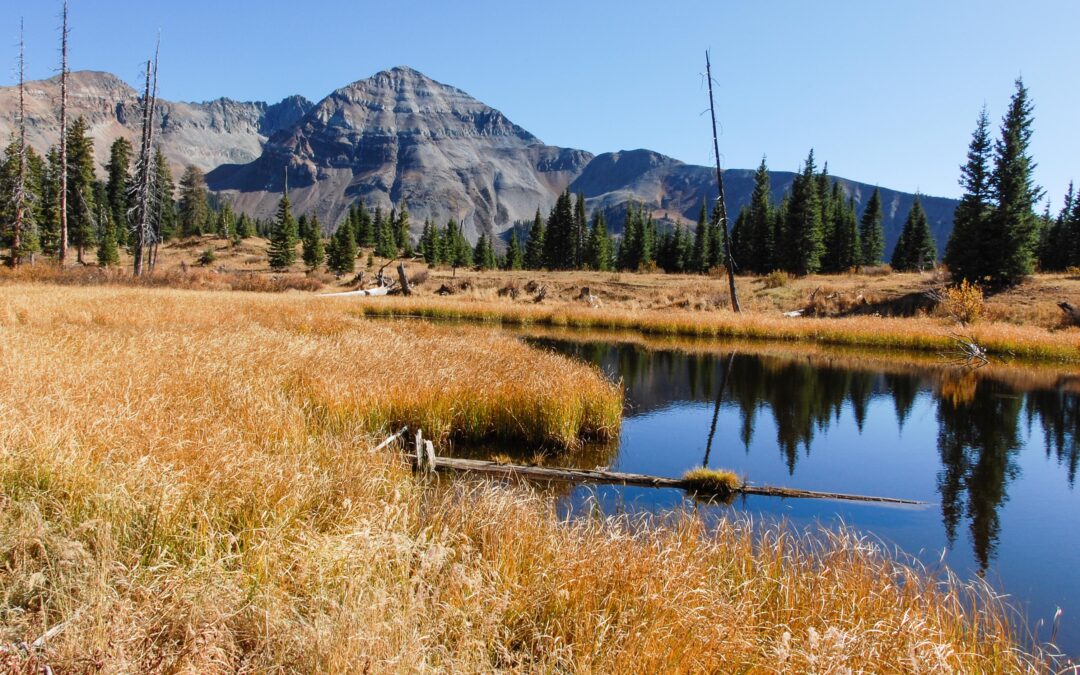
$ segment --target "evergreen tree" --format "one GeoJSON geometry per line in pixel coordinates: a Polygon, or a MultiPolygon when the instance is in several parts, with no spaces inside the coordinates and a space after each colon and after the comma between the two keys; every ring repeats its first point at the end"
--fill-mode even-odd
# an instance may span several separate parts
{"type": "Polygon", "coordinates": [[[68,199],[68,236],[70,244],[77,248],[77,262],[84,263],[85,249],[95,243],[96,217],[97,210],[94,201],[94,169],[93,142],[84,118],[80,116],[71,126],[67,135],[68,169],[67,177],[68,199]]]}
{"type": "Polygon", "coordinates": [[[152,201],[151,222],[156,243],[166,241],[175,236],[177,227],[176,205],[174,200],[175,188],[171,170],[162,151],[158,148],[155,154],[155,160],[152,201]]]}
{"type": "Polygon", "coordinates": [[[255,236],[255,225],[252,219],[245,213],[241,213],[236,223],[235,235],[238,240],[249,238],[255,236]]]}
{"type": "Polygon", "coordinates": [[[966,279],[978,282],[990,273],[983,260],[983,238],[991,205],[990,166],[991,144],[988,115],[985,107],[981,110],[968,150],[966,163],[961,168],[960,186],[965,190],[953,216],[953,227],[946,249],[944,261],[955,281],[966,279]]]}
{"type": "Polygon", "coordinates": [[[732,255],[739,269],[746,269],[742,267],[752,258],[752,245],[753,235],[749,207],[744,207],[740,211],[731,230],[732,244],[732,255]]]}
{"type": "Polygon", "coordinates": [[[585,197],[583,193],[578,193],[575,200],[572,230],[573,246],[573,268],[578,269],[584,268],[587,251],[589,230],[586,212],[585,197]]]}
{"type": "Polygon", "coordinates": [[[377,206],[373,225],[376,237],[374,255],[382,258],[389,259],[397,257],[398,251],[396,234],[394,232],[393,221],[396,217],[396,213],[392,213],[390,221],[383,218],[381,208],[377,206]]]}
{"type": "Polygon", "coordinates": [[[215,227],[215,232],[217,236],[227,239],[232,238],[236,231],[236,220],[231,205],[225,201],[217,215],[215,227]]]}
{"type": "Polygon", "coordinates": [[[544,266],[552,270],[573,268],[575,259],[575,245],[574,218],[572,200],[568,189],[558,197],[555,205],[549,215],[546,226],[546,233],[544,243],[544,266]]]}
{"type": "Polygon", "coordinates": [[[185,237],[201,236],[206,232],[209,216],[209,209],[207,201],[207,190],[203,173],[199,168],[188,165],[181,179],[179,189],[179,214],[180,236],[185,237]]]}
{"type": "Polygon", "coordinates": [[[987,236],[982,239],[985,245],[983,256],[989,263],[988,276],[992,285],[1007,285],[1015,283],[1034,271],[1034,257],[1038,233],[1035,205],[1041,197],[1042,191],[1033,181],[1034,162],[1029,153],[1033,126],[1033,106],[1022,80],[1016,79],[1016,89],[1002,123],[1001,134],[994,147],[994,169],[989,181],[995,204],[988,218],[987,236]]]}
{"type": "Polygon", "coordinates": [[[601,271],[610,271],[613,267],[612,241],[607,231],[605,217],[602,209],[597,209],[594,213],[589,238],[587,254],[587,266],[591,269],[601,271]]]}
{"type": "Polygon", "coordinates": [[[937,255],[936,247],[930,232],[929,225],[918,194],[916,195],[893,253],[891,264],[893,268],[899,271],[921,271],[934,265],[937,255]]]}
{"type": "Polygon", "coordinates": [[[811,274],[819,269],[821,256],[823,252],[821,201],[815,169],[813,151],[811,150],[802,171],[793,181],[785,229],[785,269],[799,275],[811,274]]]}
{"type": "Polygon", "coordinates": [[[298,237],[302,243],[310,237],[310,226],[307,214],[301,214],[297,220],[297,229],[298,237]]]}
{"type": "Polygon", "coordinates": [[[861,256],[858,228],[852,201],[845,201],[838,183],[833,183],[833,188],[829,198],[830,210],[828,217],[831,223],[828,234],[822,268],[825,272],[834,273],[844,272],[856,266],[861,256]]]}
{"type": "MultiPolygon", "coordinates": [[[[317,216],[313,215],[308,224],[306,234],[302,241],[303,246],[302,255],[305,265],[311,270],[315,270],[322,266],[326,258],[321,229],[317,216]]],[[[350,231],[347,236],[352,236],[350,231]]]]}
{"type": "Polygon", "coordinates": [[[407,205],[404,201],[397,215],[396,228],[396,244],[401,251],[403,256],[410,257],[413,255],[413,251],[409,229],[410,225],[409,217],[409,213],[407,209],[407,205]]]}
{"type": "Polygon", "coordinates": [[[524,265],[526,269],[535,270],[543,268],[545,260],[546,234],[545,225],[538,207],[536,212],[532,226],[530,230],[524,257],[524,265]]]}
{"type": "Polygon", "coordinates": [[[41,186],[41,209],[39,213],[39,243],[42,253],[48,256],[57,256],[59,251],[60,219],[59,215],[60,201],[59,197],[60,187],[59,175],[60,171],[59,156],[56,146],[51,146],[46,156],[41,186]]]}
{"type": "Polygon", "coordinates": [[[270,267],[274,270],[286,270],[296,261],[296,246],[298,237],[297,224],[292,214],[290,200],[285,192],[279,202],[277,213],[270,236],[270,245],[268,253],[270,267]]]}
{"type": "Polygon", "coordinates": [[[743,262],[744,269],[760,274],[770,272],[773,268],[775,237],[774,217],[772,212],[770,176],[764,156],[755,174],[755,186],[751,197],[749,219],[750,242],[748,259],[743,262]]]}
{"type": "Polygon", "coordinates": [[[699,273],[704,273],[708,271],[709,264],[711,257],[711,252],[710,248],[711,240],[709,227],[707,219],[708,215],[705,201],[703,199],[696,226],[693,245],[692,260],[692,270],[699,273]]]}
{"type": "Polygon", "coordinates": [[[474,252],[474,260],[476,265],[482,270],[496,269],[497,265],[497,261],[492,241],[486,234],[481,234],[477,242],[474,252]]]}
{"type": "Polygon", "coordinates": [[[330,271],[336,275],[340,276],[354,272],[357,253],[357,238],[353,230],[353,225],[357,220],[347,218],[341,222],[333,235],[327,248],[327,264],[330,271]]]}
{"type": "MultiPolygon", "coordinates": [[[[355,230],[356,239],[358,246],[365,247],[374,247],[376,242],[376,233],[372,217],[363,202],[360,202],[357,207],[353,226],[355,230]]],[[[381,211],[377,206],[376,213],[381,219],[381,211]]]]}
{"type": "Polygon", "coordinates": [[[130,171],[131,165],[132,146],[128,140],[122,137],[114,141],[110,149],[110,158],[106,167],[107,177],[107,198],[115,231],[119,243],[126,243],[128,230],[128,194],[131,181],[130,171]]]}
{"type": "Polygon", "coordinates": [[[518,236],[517,228],[516,227],[511,230],[511,236],[506,257],[505,265],[506,269],[513,270],[521,270],[524,266],[524,252],[521,246],[518,236]]]}
{"type": "Polygon", "coordinates": [[[115,266],[119,264],[119,255],[116,232],[117,228],[114,223],[111,209],[106,190],[102,190],[101,198],[97,203],[98,212],[97,219],[100,229],[98,238],[97,257],[98,265],[102,267],[115,266]]]}
{"type": "Polygon", "coordinates": [[[885,244],[884,240],[883,217],[880,190],[876,187],[869,200],[861,218],[859,236],[861,253],[859,264],[869,266],[880,265],[883,261],[885,244]]]}

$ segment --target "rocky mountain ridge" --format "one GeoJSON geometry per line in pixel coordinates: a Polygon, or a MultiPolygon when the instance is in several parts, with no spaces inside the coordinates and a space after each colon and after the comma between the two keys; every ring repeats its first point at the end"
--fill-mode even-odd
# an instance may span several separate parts
{"type": "MultiPolygon", "coordinates": [[[[287,171],[291,198],[297,213],[315,213],[330,231],[350,205],[358,201],[386,210],[407,203],[413,229],[418,233],[425,217],[444,224],[449,217],[459,220],[470,240],[482,233],[504,235],[516,221],[530,220],[538,207],[545,215],[563,189],[584,193],[590,210],[605,209],[614,232],[621,227],[620,215],[631,201],[644,204],[657,216],[679,223],[695,220],[702,201],[715,198],[714,169],[691,165],[646,149],[599,154],[546,144],[499,112],[456,88],[438,82],[413,69],[398,66],[340,88],[315,104],[297,95],[275,104],[220,99],[201,103],[158,101],[158,142],[177,172],[190,163],[208,172],[208,186],[231,201],[235,208],[265,218],[274,214],[287,171]]],[[[136,137],[139,123],[137,91],[111,74],[83,71],[70,73],[70,117],[83,115],[89,123],[99,166],[107,161],[108,147],[118,136],[136,137]]],[[[40,153],[57,140],[58,78],[27,83],[30,142],[40,153]]],[[[915,195],[883,188],[887,251],[896,239],[915,195]]],[[[943,250],[951,225],[955,199],[922,197],[939,250],[943,250]]],[[[750,199],[753,171],[730,169],[725,171],[726,192],[732,217],[750,199]]],[[[17,90],[0,87],[0,134],[6,137],[13,129],[17,90]]],[[[838,176],[842,188],[861,208],[874,188],[870,185],[838,176]]],[[[777,201],[790,186],[793,173],[774,170],[772,188],[777,201]]]]}

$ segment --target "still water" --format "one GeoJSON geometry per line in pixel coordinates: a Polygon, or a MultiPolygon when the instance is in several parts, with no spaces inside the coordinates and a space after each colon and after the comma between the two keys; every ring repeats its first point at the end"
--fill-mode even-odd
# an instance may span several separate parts
{"type": "MultiPolygon", "coordinates": [[[[917,499],[930,503],[924,508],[902,508],[844,502],[750,497],[706,508],[781,517],[794,525],[844,522],[940,569],[939,560],[962,577],[983,576],[1026,612],[1030,626],[1045,620],[1038,637],[1046,641],[1055,609],[1064,609],[1058,644],[1067,654],[1080,655],[1080,491],[1075,487],[1080,460],[1080,374],[996,365],[974,370],[932,360],[913,365],[847,353],[800,353],[743,346],[665,346],[541,337],[529,342],[591,363],[625,386],[626,402],[619,441],[558,457],[554,464],[625,471],[676,477],[696,465],[730,469],[753,482],[809,489],[917,499]]],[[[607,486],[572,488],[562,502],[572,512],[598,501],[605,511],[675,509],[689,500],[681,491],[607,486]]]]}

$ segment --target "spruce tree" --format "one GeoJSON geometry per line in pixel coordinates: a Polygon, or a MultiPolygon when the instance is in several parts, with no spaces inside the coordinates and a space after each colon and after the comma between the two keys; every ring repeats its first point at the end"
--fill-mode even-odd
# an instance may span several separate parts
{"type": "Polygon", "coordinates": [[[84,118],[80,115],[70,127],[67,136],[68,169],[67,176],[68,229],[68,242],[77,248],[77,262],[84,263],[85,249],[95,243],[96,221],[95,216],[97,212],[94,197],[94,168],[93,141],[89,134],[88,126],[84,118]]]}
{"type": "Polygon", "coordinates": [[[219,237],[227,239],[231,239],[236,232],[236,220],[231,205],[225,201],[217,215],[215,227],[215,234],[219,237]]]}
{"type": "Polygon", "coordinates": [[[583,193],[578,193],[575,200],[572,230],[573,250],[573,268],[580,269],[585,266],[585,260],[587,252],[589,230],[586,212],[585,197],[583,193]]]}
{"type": "Polygon", "coordinates": [[[786,269],[794,274],[803,275],[814,273],[819,269],[821,256],[823,252],[821,203],[817,176],[815,172],[814,154],[811,150],[805,163],[803,170],[793,181],[787,215],[785,245],[786,249],[785,262],[786,269]]]}
{"type": "Polygon", "coordinates": [[[310,270],[316,270],[324,263],[326,255],[322,236],[321,227],[318,221],[317,216],[313,215],[308,224],[306,236],[302,241],[303,245],[302,257],[305,264],[310,270]]]}
{"type": "Polygon", "coordinates": [[[117,228],[113,220],[112,209],[108,197],[107,186],[97,182],[95,204],[97,209],[96,220],[98,225],[97,248],[97,264],[102,267],[115,266],[119,264],[119,255],[116,232],[117,228]]]}
{"type": "Polygon", "coordinates": [[[535,270],[543,268],[545,260],[544,255],[546,243],[546,231],[539,207],[536,212],[532,226],[530,230],[524,257],[524,265],[526,269],[535,270]]]}
{"type": "Polygon", "coordinates": [[[252,219],[246,214],[242,212],[236,222],[235,235],[238,240],[241,240],[255,236],[255,225],[252,219]]]}
{"type": "Polygon", "coordinates": [[[175,236],[177,228],[176,204],[174,200],[175,188],[171,170],[165,157],[160,148],[155,152],[154,167],[153,194],[151,198],[152,206],[150,216],[155,242],[160,243],[168,240],[175,236]]]}
{"type": "Polygon", "coordinates": [[[357,255],[357,249],[356,236],[352,229],[352,223],[347,217],[338,227],[331,238],[327,250],[327,265],[330,271],[338,276],[352,273],[355,269],[355,263],[357,255]]]}
{"type": "Polygon", "coordinates": [[[389,259],[397,257],[398,252],[397,241],[397,237],[394,230],[393,222],[397,214],[392,212],[390,221],[383,218],[381,208],[377,206],[373,225],[376,239],[375,244],[374,255],[382,258],[389,259]]]}
{"type": "Polygon", "coordinates": [[[605,217],[602,210],[598,209],[594,213],[589,238],[587,257],[587,264],[590,269],[601,271],[610,271],[613,267],[613,256],[611,239],[607,231],[605,217]]]}
{"type": "Polygon", "coordinates": [[[859,264],[870,266],[880,265],[883,261],[885,245],[884,237],[882,203],[879,189],[875,187],[861,218],[859,236],[861,253],[859,264]]]}
{"type": "Polygon", "coordinates": [[[292,214],[290,202],[286,192],[279,202],[276,216],[270,236],[270,245],[268,253],[269,264],[272,270],[287,270],[296,260],[297,224],[292,214]]]}
{"type": "Polygon", "coordinates": [[[693,259],[692,264],[693,271],[700,273],[704,273],[708,271],[711,254],[710,248],[711,240],[707,217],[708,217],[705,200],[703,199],[696,226],[692,254],[693,259]]]}
{"type": "Polygon", "coordinates": [[[132,146],[128,140],[122,137],[114,141],[110,148],[110,158],[106,167],[107,177],[107,185],[106,189],[108,202],[117,238],[120,243],[125,243],[127,239],[128,208],[129,200],[128,193],[131,181],[130,171],[131,165],[132,146]]]}
{"type": "Polygon", "coordinates": [[[772,212],[770,176],[764,156],[754,177],[755,186],[751,197],[749,219],[750,242],[748,259],[743,262],[744,269],[760,274],[769,272],[773,268],[775,237],[774,217],[772,212]]]}
{"type": "Polygon", "coordinates": [[[990,166],[991,142],[989,130],[989,117],[985,107],[981,110],[968,150],[966,163],[961,167],[960,184],[964,191],[953,217],[953,227],[946,249],[944,260],[954,281],[965,279],[972,281],[982,281],[989,273],[983,258],[983,238],[991,205],[990,166]]]}
{"type": "Polygon", "coordinates": [[[207,200],[207,190],[203,173],[199,168],[189,165],[185,170],[180,182],[179,191],[179,214],[180,236],[185,237],[200,236],[204,234],[208,223],[209,211],[207,200]]]}
{"type": "Polygon", "coordinates": [[[1035,164],[1030,154],[1030,142],[1033,130],[1033,106],[1021,78],[1015,81],[1016,88],[1003,121],[999,138],[994,146],[994,169],[989,181],[994,199],[994,206],[988,217],[989,231],[984,239],[984,257],[989,260],[989,275],[991,284],[999,286],[1014,284],[1033,272],[1038,230],[1035,206],[1043,192],[1033,181],[1035,164]]]}
{"type": "Polygon", "coordinates": [[[936,247],[932,237],[926,215],[922,207],[920,197],[916,195],[893,253],[891,264],[893,268],[899,271],[920,271],[934,266],[937,255],[936,247]]]}
{"type": "Polygon", "coordinates": [[[517,228],[515,226],[511,232],[511,238],[508,247],[505,264],[506,269],[513,270],[521,270],[524,266],[524,252],[519,241],[517,228]]]}
{"type": "Polygon", "coordinates": [[[544,245],[544,266],[552,270],[573,268],[575,264],[575,221],[571,196],[567,189],[558,197],[555,205],[548,216],[544,245]]]}
{"type": "MultiPolygon", "coordinates": [[[[371,215],[363,202],[360,202],[356,211],[356,220],[354,224],[357,244],[362,247],[374,247],[376,242],[376,233],[373,220],[371,215]]],[[[377,206],[376,214],[381,221],[381,210],[377,206]]]]}
{"type": "Polygon", "coordinates": [[[397,220],[395,224],[396,232],[396,243],[403,256],[410,257],[413,255],[413,251],[410,232],[410,221],[406,203],[403,201],[397,215],[397,220]]]}

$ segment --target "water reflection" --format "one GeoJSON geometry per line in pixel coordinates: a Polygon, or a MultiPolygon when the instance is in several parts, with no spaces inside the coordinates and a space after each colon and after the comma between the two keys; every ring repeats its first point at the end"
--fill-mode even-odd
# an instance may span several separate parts
{"type": "MultiPolygon", "coordinates": [[[[1009,487],[1022,473],[1016,458],[1023,446],[1021,428],[1040,429],[1046,453],[1064,468],[1063,480],[1071,491],[1080,457],[1077,440],[1080,430],[1080,394],[1073,378],[1044,373],[1033,376],[1018,371],[974,370],[943,366],[863,365],[860,359],[715,350],[695,354],[676,350],[651,350],[632,343],[578,342],[538,337],[530,342],[594,363],[613,378],[624,380],[628,397],[625,419],[656,418],[677,410],[682,402],[708,402],[710,424],[701,430],[704,453],[685,459],[683,469],[712,461],[722,407],[737,409],[739,441],[746,453],[761,445],[760,432],[773,430],[777,449],[793,485],[801,462],[814,450],[831,455],[821,460],[848,474],[874,470],[872,466],[860,466],[858,442],[839,451],[833,444],[815,445],[816,437],[827,434],[831,427],[853,422],[862,445],[877,443],[882,433],[880,419],[873,434],[864,434],[873,401],[891,399],[896,433],[901,436],[921,396],[935,415],[920,424],[936,424],[937,466],[926,465],[927,474],[936,476],[936,490],[945,537],[951,548],[961,527],[965,527],[978,571],[983,574],[996,556],[1002,527],[1000,514],[1009,497],[1009,487]]],[[[624,462],[620,468],[632,471],[642,468],[624,462]]],[[[857,478],[846,488],[860,490],[857,478]]],[[[677,424],[680,416],[673,414],[671,424],[677,424]]]]}

